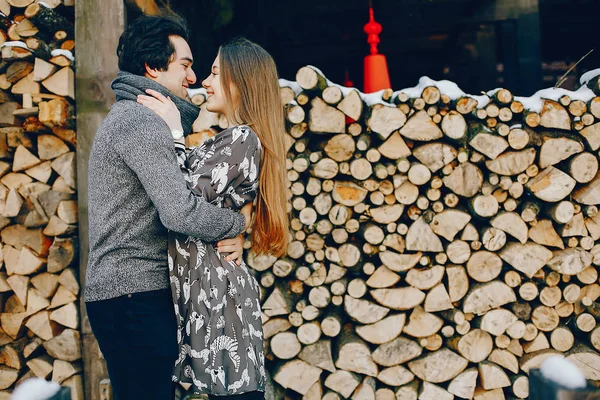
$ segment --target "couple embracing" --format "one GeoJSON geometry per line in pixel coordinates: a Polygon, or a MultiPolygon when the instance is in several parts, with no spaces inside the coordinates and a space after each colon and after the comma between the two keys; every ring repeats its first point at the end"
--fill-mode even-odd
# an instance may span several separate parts
{"type": "Polygon", "coordinates": [[[272,57],[258,45],[242,38],[220,47],[208,77],[201,82],[208,94],[206,109],[227,116],[230,127],[197,147],[186,148],[184,140],[200,110],[188,100],[187,88],[196,82],[186,24],[175,15],[143,16],[131,24],[121,36],[117,51],[120,72],[111,85],[118,99],[97,131],[89,161],[89,196],[88,201],[90,246],[85,285],[85,300],[91,326],[106,361],[116,400],[143,399],[172,400],[175,382],[190,383],[192,392],[209,394],[209,398],[264,399],[265,371],[259,285],[242,260],[244,232],[251,227],[250,237],[254,251],[279,256],[285,253],[288,240],[284,127],[276,67],[272,57]]]}

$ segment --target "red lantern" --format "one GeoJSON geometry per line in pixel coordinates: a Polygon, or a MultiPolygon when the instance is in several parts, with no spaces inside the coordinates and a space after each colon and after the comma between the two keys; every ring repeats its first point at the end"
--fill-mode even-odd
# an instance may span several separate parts
{"type": "Polygon", "coordinates": [[[379,36],[382,30],[381,25],[374,20],[374,15],[373,8],[369,7],[370,21],[364,26],[364,30],[368,37],[367,40],[370,46],[370,55],[367,55],[364,60],[364,93],[370,93],[391,88],[390,80],[385,56],[378,53],[377,45],[380,41],[379,36]]]}
{"type": "Polygon", "coordinates": [[[350,79],[348,70],[345,71],[344,86],[349,87],[354,87],[354,82],[350,79]]]}

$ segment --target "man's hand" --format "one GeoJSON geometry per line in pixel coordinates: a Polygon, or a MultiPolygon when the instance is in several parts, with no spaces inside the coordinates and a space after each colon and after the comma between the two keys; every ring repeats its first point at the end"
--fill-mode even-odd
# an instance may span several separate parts
{"type": "Polygon", "coordinates": [[[228,254],[225,259],[229,262],[235,260],[238,267],[241,263],[243,254],[243,246],[245,241],[242,233],[236,237],[232,239],[224,239],[218,242],[217,243],[217,252],[224,254],[228,254]]]}
{"type": "Polygon", "coordinates": [[[240,211],[240,213],[245,216],[246,220],[246,224],[244,228],[244,232],[246,232],[250,226],[250,225],[252,221],[252,215],[253,207],[252,203],[247,203],[240,211]]]}

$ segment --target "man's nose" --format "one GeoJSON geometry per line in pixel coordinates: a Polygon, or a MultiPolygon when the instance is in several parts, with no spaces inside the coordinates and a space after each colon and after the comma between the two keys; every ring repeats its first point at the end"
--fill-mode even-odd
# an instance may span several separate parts
{"type": "Polygon", "coordinates": [[[191,84],[194,84],[197,80],[197,79],[196,75],[192,69],[190,69],[187,77],[187,81],[191,84]]]}

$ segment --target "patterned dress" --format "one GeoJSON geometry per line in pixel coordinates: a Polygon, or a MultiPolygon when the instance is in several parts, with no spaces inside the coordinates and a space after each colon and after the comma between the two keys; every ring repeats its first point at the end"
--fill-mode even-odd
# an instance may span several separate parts
{"type": "MultiPolygon", "coordinates": [[[[169,232],[169,273],[178,326],[179,357],[176,361],[172,381],[191,383],[194,392],[216,395],[231,395],[254,391],[264,391],[266,378],[264,360],[263,337],[258,283],[245,264],[237,266],[216,251],[214,245],[186,235],[169,232]]],[[[187,153],[184,147],[176,145],[179,163],[189,185],[195,193],[213,204],[237,210],[255,198],[258,188],[261,146],[257,135],[248,126],[236,126],[222,132],[187,153]]]]}

